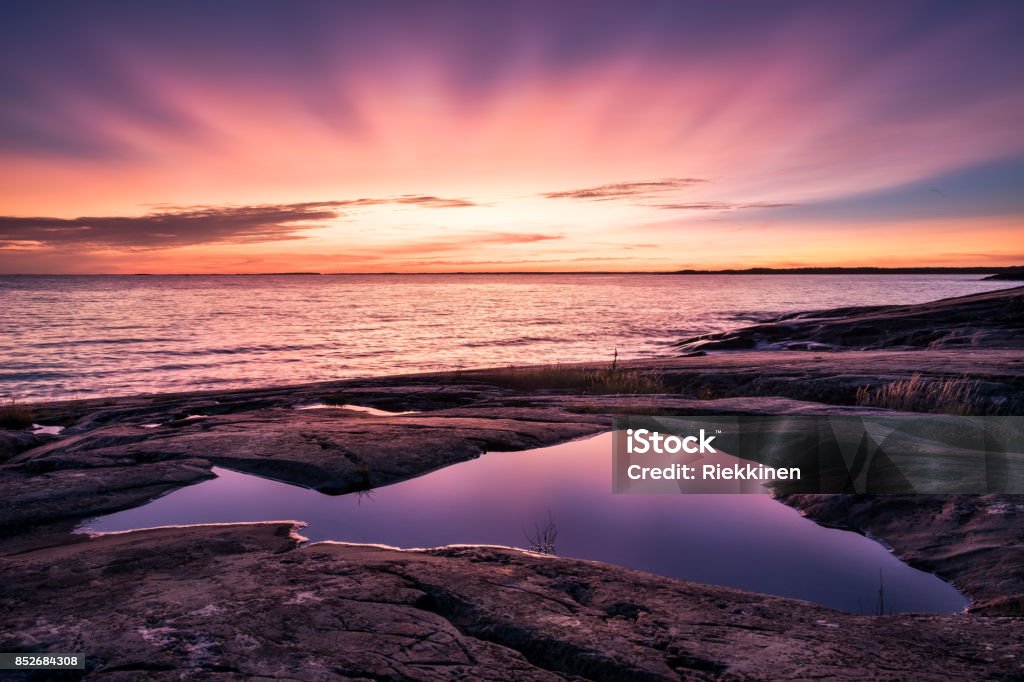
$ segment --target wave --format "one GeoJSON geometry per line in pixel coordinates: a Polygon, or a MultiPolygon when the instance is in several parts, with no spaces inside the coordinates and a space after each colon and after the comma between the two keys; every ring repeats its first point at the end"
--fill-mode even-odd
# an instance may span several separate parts
{"type": "Polygon", "coordinates": [[[160,337],[156,338],[84,339],[55,341],[48,341],[26,344],[26,347],[35,348],[71,347],[76,346],[111,345],[123,345],[157,343],[176,343],[182,340],[178,338],[168,337],[160,337]]]}
{"type": "Polygon", "coordinates": [[[521,346],[539,343],[564,343],[570,339],[562,337],[527,337],[507,339],[468,342],[461,345],[465,348],[508,347],[513,346],[521,346]]]}

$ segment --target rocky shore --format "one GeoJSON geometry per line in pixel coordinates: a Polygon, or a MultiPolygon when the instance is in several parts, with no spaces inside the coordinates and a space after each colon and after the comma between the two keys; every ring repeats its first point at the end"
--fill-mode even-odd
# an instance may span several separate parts
{"type": "Polygon", "coordinates": [[[681,341],[681,357],[620,364],[617,370],[657,377],[657,389],[635,396],[574,388],[538,372],[529,385],[502,370],[394,377],[250,390],[86,400],[28,406],[36,423],[65,427],[58,436],[19,429],[0,429],[0,643],[2,651],[84,651],[91,657],[86,674],[112,679],[178,679],[217,674],[226,679],[274,678],[448,679],[459,676],[498,679],[610,679],[878,677],[1012,679],[1024,673],[1024,505],[1012,496],[908,497],[790,496],[783,499],[820,523],[858,530],[886,542],[902,559],[952,581],[974,601],[969,615],[856,617],[800,602],[647,575],[610,566],[489,548],[453,548],[418,552],[322,543],[298,547],[290,523],[199,527],[132,532],[88,539],[71,531],[82,519],[138,505],[171,490],[211,477],[217,465],[340,494],[386,485],[494,450],[530,449],[609,429],[614,414],[857,414],[884,408],[858,405],[859,390],[902,380],[969,379],[982,407],[1006,414],[1024,414],[1024,287],[916,306],[807,312],[735,332],[681,341]],[[300,409],[323,403],[374,407],[409,414],[378,415],[347,409],[300,409]]]}
{"type": "Polygon", "coordinates": [[[681,341],[677,346],[684,351],[730,350],[762,348],[792,350],[841,350],[980,348],[1024,348],[1024,289],[1018,288],[957,297],[914,306],[883,306],[843,308],[785,315],[738,331],[706,335],[681,341]]]}
{"type": "Polygon", "coordinates": [[[803,602],[684,582],[600,564],[481,546],[409,552],[364,545],[320,543],[298,548],[289,523],[161,529],[121,534],[0,558],[4,579],[4,649],[90,652],[90,672],[109,680],[176,679],[213,676],[217,679],[478,679],[513,680],[812,679],[816,678],[1009,679],[1020,673],[1024,649],[1024,623],[1019,619],[973,616],[853,616],[803,602]]]}

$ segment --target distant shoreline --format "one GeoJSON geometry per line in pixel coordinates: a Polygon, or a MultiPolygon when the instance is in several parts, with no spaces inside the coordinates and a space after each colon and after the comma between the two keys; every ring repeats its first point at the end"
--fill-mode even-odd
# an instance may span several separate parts
{"type": "Polygon", "coordinates": [[[128,274],[110,273],[90,273],[78,274],[56,273],[22,273],[0,274],[0,277],[255,277],[278,276],[448,276],[456,275],[463,276],[483,275],[490,276],[526,275],[539,276],[592,275],[887,275],[928,274],[993,275],[1020,271],[1024,266],[981,267],[822,267],[726,269],[712,270],[685,269],[672,271],[478,271],[420,272],[356,272],[350,273],[290,272],[242,273],[132,273],[128,274]]]}

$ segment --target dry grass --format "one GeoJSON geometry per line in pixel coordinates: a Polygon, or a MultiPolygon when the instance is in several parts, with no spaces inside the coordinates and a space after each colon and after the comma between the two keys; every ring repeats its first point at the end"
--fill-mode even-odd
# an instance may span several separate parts
{"type": "Polygon", "coordinates": [[[535,524],[533,533],[524,531],[530,546],[531,551],[539,553],[552,555],[556,554],[556,543],[559,530],[549,510],[547,519],[543,526],[535,524]]]}
{"type": "Polygon", "coordinates": [[[668,392],[659,372],[626,368],[613,365],[598,368],[573,365],[554,364],[533,366],[511,366],[505,369],[495,370],[477,374],[475,378],[491,383],[519,390],[574,390],[591,394],[647,394],[668,392]]]}
{"type": "Polygon", "coordinates": [[[984,413],[986,404],[979,393],[979,382],[962,377],[929,379],[915,372],[909,379],[896,381],[876,387],[866,386],[859,388],[856,395],[856,403],[861,406],[886,408],[899,411],[967,415],[975,415],[984,413]]]}
{"type": "Polygon", "coordinates": [[[12,395],[7,403],[0,405],[0,428],[18,429],[30,427],[34,423],[35,415],[32,409],[19,402],[12,395]]]}

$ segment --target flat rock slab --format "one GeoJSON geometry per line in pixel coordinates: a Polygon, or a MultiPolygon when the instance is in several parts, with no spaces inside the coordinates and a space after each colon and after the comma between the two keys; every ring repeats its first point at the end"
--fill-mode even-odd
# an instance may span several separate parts
{"type": "Polygon", "coordinates": [[[917,305],[833,309],[788,315],[766,323],[730,332],[710,334],[681,340],[677,345],[683,352],[751,349],[762,347],[801,350],[909,348],[1024,347],[1024,287],[975,294],[917,305]]]}
{"type": "Polygon", "coordinates": [[[497,548],[452,548],[423,551],[399,551],[373,546],[320,543],[297,548],[291,524],[274,523],[161,529],[100,536],[87,541],[0,556],[0,609],[5,614],[0,646],[4,651],[78,651],[88,655],[88,675],[113,680],[203,678],[217,672],[220,679],[394,679],[597,680],[910,678],[916,680],[1008,678],[1024,674],[1024,620],[974,616],[855,616],[797,601],[684,582],[590,562],[556,558],[497,548]]]}
{"type": "Polygon", "coordinates": [[[23,472],[14,467],[0,467],[0,536],[35,532],[36,528],[62,521],[72,521],[140,505],[172,490],[214,477],[210,463],[204,460],[184,459],[179,461],[151,463],[145,466],[119,465],[85,470],[74,468],[38,473],[23,472]]]}

